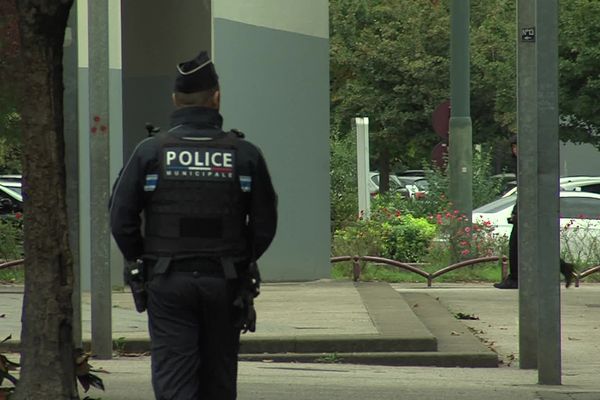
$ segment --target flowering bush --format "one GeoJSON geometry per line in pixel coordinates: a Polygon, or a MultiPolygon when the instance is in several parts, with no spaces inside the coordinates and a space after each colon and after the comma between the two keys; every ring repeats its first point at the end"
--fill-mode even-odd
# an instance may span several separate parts
{"type": "Polygon", "coordinates": [[[21,213],[18,213],[14,215],[8,215],[0,217],[0,261],[6,261],[21,258],[23,254],[23,217],[21,213]]]}
{"type": "Polygon", "coordinates": [[[590,219],[583,222],[576,223],[575,219],[571,219],[567,224],[562,227],[560,231],[561,251],[561,257],[567,261],[575,264],[580,268],[594,266],[600,264],[600,237],[598,234],[598,220],[590,219]]]}
{"type": "Polygon", "coordinates": [[[506,248],[507,242],[506,238],[499,238],[493,234],[494,228],[490,222],[486,221],[482,223],[471,223],[465,215],[460,215],[459,210],[445,211],[429,216],[429,220],[433,222],[437,227],[438,237],[432,244],[430,251],[431,262],[436,261],[447,264],[475,258],[504,254],[506,248]]]}
{"type": "Polygon", "coordinates": [[[333,255],[362,255],[379,256],[406,262],[419,262],[426,258],[429,245],[436,232],[435,226],[430,223],[424,218],[416,218],[410,215],[403,215],[399,210],[380,208],[373,212],[370,219],[366,220],[361,217],[354,223],[348,225],[342,229],[337,230],[334,235],[333,246],[333,255]]]}

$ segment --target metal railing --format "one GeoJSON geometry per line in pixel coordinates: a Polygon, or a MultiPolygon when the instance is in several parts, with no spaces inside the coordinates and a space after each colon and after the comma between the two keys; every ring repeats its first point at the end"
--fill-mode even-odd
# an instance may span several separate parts
{"type": "MultiPolygon", "coordinates": [[[[389,265],[417,274],[427,279],[427,286],[431,287],[434,279],[447,273],[464,267],[491,262],[495,262],[501,260],[501,276],[503,280],[508,274],[507,256],[494,256],[477,258],[453,264],[433,272],[427,272],[417,266],[422,264],[401,262],[381,257],[369,256],[337,256],[330,259],[331,263],[347,261],[353,261],[352,271],[353,281],[358,281],[362,272],[360,262],[363,261],[389,265]]],[[[596,265],[579,272],[575,272],[575,286],[579,287],[581,280],[592,274],[600,271],[600,265],[596,265]]]]}
{"type": "MultiPolygon", "coordinates": [[[[507,256],[496,256],[477,258],[453,264],[431,273],[423,270],[417,266],[423,264],[411,263],[406,263],[380,257],[370,256],[339,256],[330,258],[331,263],[349,261],[353,261],[353,280],[358,281],[360,277],[361,271],[360,261],[366,261],[389,265],[418,274],[426,279],[428,287],[431,287],[433,280],[442,275],[460,268],[478,264],[502,260],[501,267],[501,274],[503,279],[508,275],[507,256]]],[[[579,272],[575,272],[575,287],[579,287],[581,280],[597,272],[600,272],[600,265],[596,265],[579,272]]],[[[0,263],[0,270],[23,265],[25,259],[19,259],[0,263]]]]}
{"type": "Polygon", "coordinates": [[[406,263],[381,257],[369,256],[340,256],[338,257],[333,257],[329,260],[333,263],[345,261],[352,261],[353,265],[352,269],[353,281],[359,281],[361,272],[361,261],[373,262],[393,266],[419,275],[427,279],[427,286],[431,287],[434,279],[444,274],[452,271],[461,268],[482,263],[502,261],[501,272],[503,279],[507,274],[507,256],[495,256],[476,258],[453,264],[433,272],[428,272],[418,267],[413,263],[406,263]]]}
{"type": "Polygon", "coordinates": [[[24,263],[24,259],[20,259],[16,260],[13,260],[5,262],[0,264],[0,270],[8,268],[17,266],[25,264],[24,263]]]}

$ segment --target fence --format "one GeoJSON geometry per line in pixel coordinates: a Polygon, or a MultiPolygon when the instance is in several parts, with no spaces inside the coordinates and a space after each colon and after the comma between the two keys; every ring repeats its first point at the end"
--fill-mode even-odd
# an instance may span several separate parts
{"type": "MultiPolygon", "coordinates": [[[[360,261],[372,262],[389,265],[415,273],[427,279],[427,286],[431,287],[434,279],[444,274],[455,270],[461,268],[473,265],[502,260],[501,267],[501,272],[502,278],[506,277],[508,272],[507,267],[507,256],[496,256],[477,258],[450,265],[434,272],[427,272],[418,267],[417,264],[407,263],[397,261],[380,257],[370,256],[339,256],[330,258],[331,263],[349,261],[353,261],[353,280],[357,282],[360,278],[361,270],[360,261]]],[[[575,286],[579,287],[581,280],[592,274],[600,271],[600,265],[596,265],[579,272],[575,272],[575,286]]],[[[0,263],[0,270],[13,267],[19,266],[24,264],[24,259],[0,263]]]]}
{"type": "MultiPolygon", "coordinates": [[[[501,266],[501,273],[503,280],[507,275],[508,271],[507,266],[507,256],[496,256],[476,258],[453,264],[433,272],[427,272],[417,266],[417,264],[401,262],[385,258],[372,256],[339,256],[330,258],[331,263],[347,261],[352,261],[353,265],[352,272],[354,281],[360,280],[361,268],[360,262],[363,261],[389,265],[417,274],[427,279],[427,286],[431,287],[434,279],[444,274],[464,267],[491,262],[502,261],[501,266]]],[[[580,280],[592,274],[600,271],[600,264],[586,269],[580,272],[576,272],[575,286],[579,288],[580,280]]]]}

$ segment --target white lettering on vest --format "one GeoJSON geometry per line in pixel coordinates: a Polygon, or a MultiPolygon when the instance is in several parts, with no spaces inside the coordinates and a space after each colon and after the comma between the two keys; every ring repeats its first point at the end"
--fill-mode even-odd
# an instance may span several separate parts
{"type": "Polygon", "coordinates": [[[182,151],[179,155],[179,161],[182,165],[187,166],[189,166],[192,162],[192,156],[191,152],[187,151],[182,151]]]}
{"type": "Polygon", "coordinates": [[[166,164],[169,165],[170,165],[171,161],[175,160],[176,156],[176,152],[174,151],[167,151],[166,156],[166,164]]]}

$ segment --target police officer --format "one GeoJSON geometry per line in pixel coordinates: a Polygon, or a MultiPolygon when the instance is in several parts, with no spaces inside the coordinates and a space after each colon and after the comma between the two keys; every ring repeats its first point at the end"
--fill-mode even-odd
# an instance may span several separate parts
{"type": "Polygon", "coordinates": [[[219,110],[221,93],[215,68],[206,52],[201,52],[195,59],[178,65],[173,97],[176,108],[171,117],[171,129],[140,142],[127,162],[114,186],[110,207],[111,231],[128,264],[142,259],[147,277],[147,307],[151,340],[152,380],[156,398],[162,400],[212,399],[227,400],[236,398],[237,360],[241,328],[252,329],[252,322],[245,319],[249,313],[240,304],[240,287],[246,286],[249,266],[267,250],[275,234],[277,220],[276,197],[264,158],[258,148],[244,139],[239,131],[223,132],[219,110]]]}
{"type": "MultiPolygon", "coordinates": [[[[501,289],[518,289],[518,215],[517,217],[518,206],[516,203],[511,212],[511,216],[508,222],[513,225],[509,238],[509,275],[502,281],[494,284],[494,287],[501,289]]],[[[574,273],[575,269],[574,265],[565,261],[561,257],[560,262],[560,270],[564,277],[566,288],[570,287],[575,276],[574,273]]],[[[510,140],[512,157],[516,159],[518,154],[517,141],[517,136],[513,135],[510,140]]]]}

